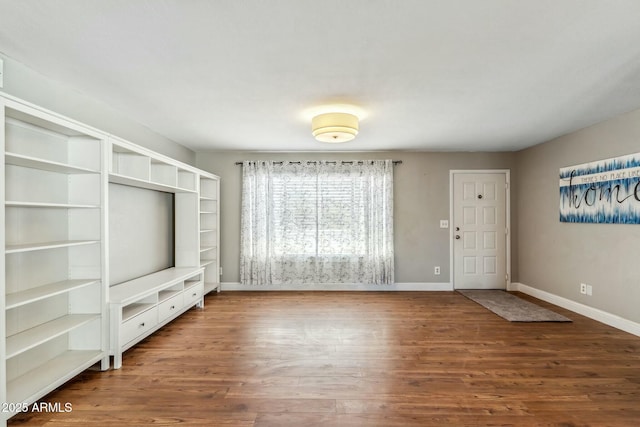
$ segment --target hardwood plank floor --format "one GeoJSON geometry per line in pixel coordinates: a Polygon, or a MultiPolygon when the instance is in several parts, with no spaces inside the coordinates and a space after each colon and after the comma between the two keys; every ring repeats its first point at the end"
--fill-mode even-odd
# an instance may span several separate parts
{"type": "Polygon", "coordinates": [[[640,338],[521,294],[517,295],[571,318],[574,323],[510,323],[455,292],[256,292],[225,292],[207,297],[205,310],[193,309],[124,354],[122,369],[103,372],[89,370],[45,398],[44,402],[72,403],[72,413],[23,413],[11,419],[8,425],[51,426],[160,425],[181,424],[203,426],[481,426],[490,425],[637,426],[640,422],[640,338]]]}

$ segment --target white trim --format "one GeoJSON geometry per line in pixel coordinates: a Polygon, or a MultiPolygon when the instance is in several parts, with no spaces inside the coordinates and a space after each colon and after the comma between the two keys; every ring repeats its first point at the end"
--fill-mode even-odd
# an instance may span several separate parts
{"type": "Polygon", "coordinates": [[[582,304],[577,302],[548,292],[537,289],[521,283],[512,283],[508,290],[516,290],[539,299],[556,305],[618,329],[640,337],[640,324],[629,320],[608,312],[582,304]]]}
{"type": "Polygon", "coordinates": [[[507,287],[507,291],[517,291],[519,290],[519,286],[526,286],[516,282],[511,282],[513,283],[509,283],[507,287]]]}
{"type": "Polygon", "coordinates": [[[221,285],[221,291],[453,291],[452,284],[447,282],[439,283],[413,282],[405,283],[396,283],[392,285],[356,284],[325,284],[303,285],[267,285],[263,286],[257,285],[243,285],[238,282],[223,282],[221,285]]]}
{"type": "Polygon", "coordinates": [[[505,218],[507,231],[506,242],[506,273],[507,277],[506,282],[506,288],[509,289],[511,285],[511,220],[510,216],[511,208],[511,198],[510,169],[492,169],[470,170],[459,170],[455,169],[449,171],[449,197],[450,201],[449,206],[450,213],[449,220],[450,237],[449,241],[450,251],[450,258],[449,262],[451,283],[452,288],[455,289],[454,274],[454,245],[452,244],[454,237],[454,221],[453,180],[455,174],[462,174],[501,173],[505,174],[506,193],[505,196],[505,218]]]}

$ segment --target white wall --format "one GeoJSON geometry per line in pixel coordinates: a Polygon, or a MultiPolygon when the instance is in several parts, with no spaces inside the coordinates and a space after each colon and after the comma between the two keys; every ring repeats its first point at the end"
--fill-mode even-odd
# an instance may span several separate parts
{"type": "Polygon", "coordinates": [[[4,87],[0,89],[6,93],[45,108],[124,139],[189,164],[195,164],[195,153],[183,146],[156,133],[150,129],[132,120],[123,114],[98,100],[90,98],[72,88],[52,80],[20,63],[3,55],[0,55],[4,62],[4,87]]]}
{"type": "Polygon", "coordinates": [[[519,243],[518,258],[519,274],[518,281],[526,285],[635,322],[640,322],[640,260],[638,256],[640,241],[640,225],[616,224],[588,224],[560,223],[559,218],[559,168],[622,155],[640,152],[640,109],[517,153],[516,158],[516,185],[519,243]],[[579,291],[580,282],[593,286],[593,296],[582,295],[579,291]]]}

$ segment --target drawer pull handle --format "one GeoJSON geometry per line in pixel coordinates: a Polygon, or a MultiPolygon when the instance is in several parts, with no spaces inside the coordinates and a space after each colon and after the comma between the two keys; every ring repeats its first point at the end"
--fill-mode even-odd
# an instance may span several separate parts
{"type": "Polygon", "coordinates": [[[197,293],[193,293],[192,296],[193,297],[197,296],[197,293]]]}
{"type": "Polygon", "coordinates": [[[173,305],[169,308],[172,310],[175,309],[175,305],[173,305]]]}
{"type": "Polygon", "coordinates": [[[140,325],[140,327],[144,327],[145,326],[145,322],[142,322],[140,325]]]}

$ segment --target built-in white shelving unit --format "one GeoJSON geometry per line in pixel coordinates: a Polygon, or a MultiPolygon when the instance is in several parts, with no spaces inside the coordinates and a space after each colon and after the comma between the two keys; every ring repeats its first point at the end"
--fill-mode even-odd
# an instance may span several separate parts
{"type": "MultiPolygon", "coordinates": [[[[0,213],[3,223],[2,238],[4,254],[0,266],[3,281],[0,303],[2,310],[0,325],[0,401],[10,403],[31,403],[97,362],[102,362],[102,369],[108,368],[108,330],[105,279],[104,244],[104,217],[106,177],[104,163],[105,135],[95,130],[23,102],[1,96],[0,101],[2,112],[0,135],[4,184],[1,188],[3,208],[0,213]]],[[[1,417],[3,424],[13,413],[3,411],[1,417]]]]}
{"type": "MultiPolygon", "coordinates": [[[[204,294],[219,287],[219,180],[216,176],[0,92],[0,166],[5,182],[0,188],[0,219],[4,224],[0,236],[4,255],[0,260],[0,274],[3,278],[0,295],[0,402],[26,404],[34,402],[86,369],[98,363],[107,370],[112,354],[116,368],[122,364],[122,352],[193,306],[204,307],[204,294]],[[109,182],[173,194],[173,267],[109,287],[109,182]]],[[[14,412],[0,413],[0,425],[4,425],[14,412]]]]}
{"type": "Polygon", "coordinates": [[[204,294],[219,287],[217,266],[202,265],[201,259],[218,259],[218,180],[216,176],[194,168],[122,140],[111,139],[109,182],[167,192],[174,194],[175,267],[110,287],[111,339],[111,353],[114,357],[114,368],[121,368],[123,352],[194,305],[204,307],[204,294]],[[203,209],[212,210],[212,214],[202,213],[203,209]]]}
{"type": "Polygon", "coordinates": [[[220,270],[219,265],[220,253],[219,249],[220,245],[219,234],[219,178],[215,175],[201,173],[199,179],[200,183],[199,200],[199,226],[200,234],[199,238],[200,254],[200,266],[204,268],[204,286],[205,294],[215,290],[220,291],[220,270]]]}

